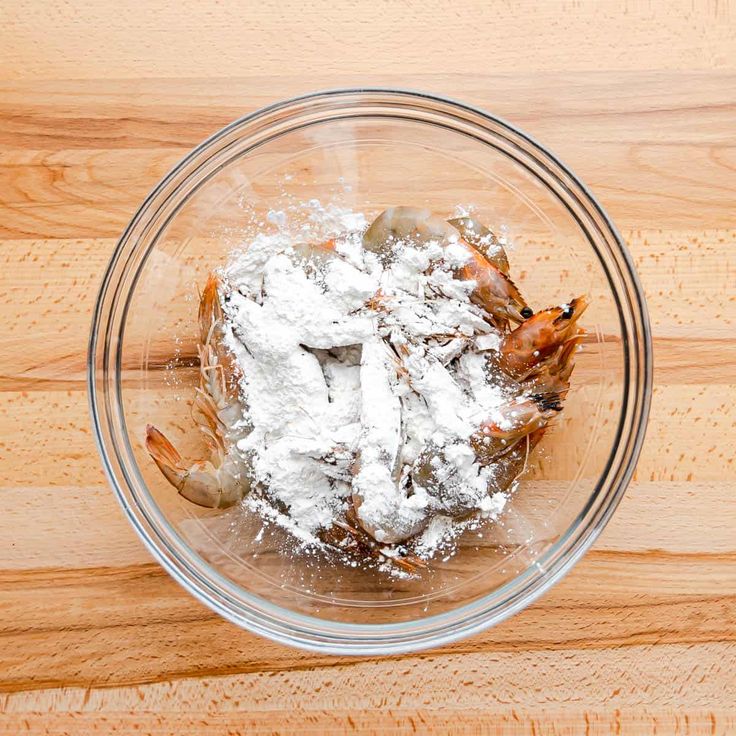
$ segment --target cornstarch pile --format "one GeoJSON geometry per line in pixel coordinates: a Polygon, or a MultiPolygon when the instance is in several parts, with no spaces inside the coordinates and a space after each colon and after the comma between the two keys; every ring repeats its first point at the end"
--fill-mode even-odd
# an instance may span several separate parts
{"type": "MultiPolygon", "coordinates": [[[[468,299],[475,282],[455,279],[455,270],[468,258],[463,248],[434,241],[418,244],[409,239],[392,242],[390,258],[363,248],[364,217],[332,207],[324,213],[334,221],[335,237],[322,243],[297,242],[285,229],[270,235],[260,235],[233,257],[221,273],[226,345],[236,359],[249,433],[237,443],[237,450],[251,464],[253,484],[264,491],[243,501],[273,522],[281,524],[306,545],[321,545],[327,533],[355,513],[352,523],[369,534],[386,557],[397,554],[387,545],[408,544],[415,555],[429,559],[469,525],[499,514],[507,500],[506,491],[492,492],[494,466],[480,466],[470,442],[471,435],[509,399],[503,380],[496,383],[487,368],[488,352],[497,348],[501,337],[482,309],[468,299]]],[[[272,213],[272,220],[285,225],[282,213],[272,213]]]]}

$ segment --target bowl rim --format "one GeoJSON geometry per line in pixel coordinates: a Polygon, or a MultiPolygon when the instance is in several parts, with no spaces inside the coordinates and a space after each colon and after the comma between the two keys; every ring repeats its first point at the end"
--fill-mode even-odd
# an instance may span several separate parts
{"type": "MultiPolygon", "coordinates": [[[[358,87],[321,90],[288,98],[260,108],[229,123],[205,139],[179,160],[148,194],[121,235],[104,272],[93,313],[88,349],[87,374],[88,398],[94,437],[107,479],[132,526],[157,561],[186,590],[211,609],[233,623],[281,643],[320,653],[366,655],[406,653],[447,644],[495,625],[531,604],[564,576],[596,540],[617,507],[631,479],[644,439],[651,400],[653,367],[651,331],[644,293],[631,257],[618,230],[591,191],[566,165],[534,138],[499,116],[449,97],[404,88],[358,87]],[[500,591],[529,577],[532,565],[501,586],[469,603],[432,616],[393,624],[354,624],[322,619],[285,608],[233,584],[196,553],[166,521],[170,533],[182,540],[179,552],[161,548],[151,533],[158,531],[141,509],[130,503],[126,490],[135,502],[136,495],[113,438],[112,442],[127,489],[122,486],[106,444],[102,418],[107,416],[107,383],[98,389],[98,352],[102,349],[105,374],[109,360],[107,340],[100,341],[105,313],[104,307],[121,256],[135,227],[143,220],[158,196],[185,168],[211,146],[242,127],[280,111],[299,108],[301,104],[361,95],[391,98],[400,103],[427,102],[472,115],[522,140],[565,175],[608,230],[627,290],[635,340],[632,350],[619,308],[624,356],[624,399],[616,436],[606,466],[586,502],[586,509],[602,494],[601,479],[609,476],[617,448],[626,439],[627,449],[620,459],[610,487],[593,523],[580,524],[585,508],[540,559],[554,558],[546,573],[526,582],[501,611],[487,605],[500,591]],[[630,359],[632,351],[637,371],[631,425],[625,438],[622,431],[631,384],[630,359]],[[210,569],[219,580],[217,589],[196,567],[210,569]],[[243,611],[243,604],[232,596],[233,591],[249,600],[251,608],[243,611]],[[451,616],[465,615],[460,621],[442,625],[451,616]],[[408,631],[419,623],[420,633],[408,631]]],[[[119,344],[115,369],[119,377],[119,344]]],[[[620,308],[619,294],[611,286],[620,308]]],[[[610,282],[610,273],[604,264],[604,270],[610,282]]]]}

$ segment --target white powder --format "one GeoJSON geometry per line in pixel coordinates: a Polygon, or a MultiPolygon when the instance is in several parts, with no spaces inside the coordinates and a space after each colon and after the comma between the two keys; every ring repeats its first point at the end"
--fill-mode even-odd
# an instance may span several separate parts
{"type": "MultiPolygon", "coordinates": [[[[472,522],[459,523],[442,511],[459,506],[475,513],[474,519],[498,516],[506,500],[503,494],[488,495],[489,469],[479,467],[468,439],[506,398],[503,389],[490,380],[483,351],[497,350],[500,338],[468,296],[475,283],[456,279],[452,271],[467,260],[467,251],[459,245],[430,243],[421,248],[397,242],[389,263],[362,249],[360,235],[366,224],[362,215],[311,202],[308,220],[324,238],[338,236],[334,250],[319,248],[320,239],[291,235],[284,212],[269,212],[268,220],[279,229],[272,235],[260,234],[233,256],[221,274],[226,343],[241,368],[241,395],[252,431],[236,447],[251,463],[258,494],[244,502],[274,523],[282,525],[305,546],[320,544],[318,537],[353,506],[360,524],[379,542],[389,545],[416,536],[414,552],[429,558],[472,522]],[[430,461],[431,473],[448,481],[440,496],[431,483],[426,487],[412,473],[427,447],[441,448],[430,461]]],[[[383,554],[390,557],[396,548],[384,547],[383,554]]]]}

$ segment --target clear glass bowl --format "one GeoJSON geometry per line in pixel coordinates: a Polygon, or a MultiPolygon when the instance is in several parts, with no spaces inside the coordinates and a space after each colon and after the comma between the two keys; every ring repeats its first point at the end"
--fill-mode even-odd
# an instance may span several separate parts
{"type": "Polygon", "coordinates": [[[398,90],[342,90],[309,95],[273,105],[232,123],[192,151],[154,188],[124,233],[106,271],[94,314],[89,355],[89,390],[94,430],[107,475],[131,523],[165,569],[197,598],[232,622],[286,644],[340,654],[398,653],[443,644],[491,626],[525,607],[558,580],[595,540],[618,504],[632,473],[643,440],[651,390],[651,344],[644,298],[630,258],[612,223],[584,185],[548,151],[511,125],[470,106],[433,96],[398,90]],[[294,558],[281,553],[284,541],[272,528],[256,543],[261,521],[235,509],[224,513],[197,508],[182,500],[153,465],[144,448],[145,424],[155,423],[191,458],[199,451],[189,406],[197,379],[196,330],[197,288],[233,249],[268,223],[268,210],[315,198],[374,215],[390,204],[411,204],[450,214],[456,204],[472,204],[481,220],[508,233],[513,276],[534,308],[543,308],[584,292],[592,302],[582,321],[590,334],[579,356],[565,410],[498,524],[464,539],[459,553],[413,580],[396,580],[372,571],[348,569],[311,555],[294,558]]]}

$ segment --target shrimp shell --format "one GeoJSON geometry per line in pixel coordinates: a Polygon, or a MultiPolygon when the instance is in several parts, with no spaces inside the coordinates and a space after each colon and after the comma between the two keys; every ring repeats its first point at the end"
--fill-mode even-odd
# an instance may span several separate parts
{"type": "Polygon", "coordinates": [[[248,434],[243,419],[243,408],[231,378],[235,369],[232,359],[222,343],[222,310],[219,300],[219,281],[213,273],[208,279],[200,298],[198,317],[201,343],[198,347],[200,363],[200,384],[195,393],[193,414],[210,450],[210,459],[197,461],[187,466],[179,453],[165,435],[152,425],[147,425],[145,442],[147,450],[163,475],[182,496],[194,504],[209,508],[226,508],[238,502],[250,491],[251,481],[249,464],[234,447],[237,440],[248,434]]]}

